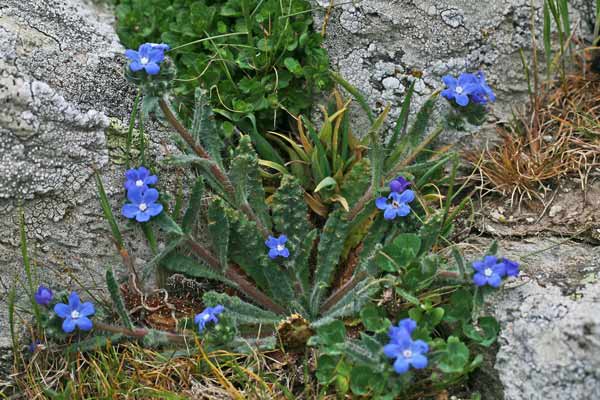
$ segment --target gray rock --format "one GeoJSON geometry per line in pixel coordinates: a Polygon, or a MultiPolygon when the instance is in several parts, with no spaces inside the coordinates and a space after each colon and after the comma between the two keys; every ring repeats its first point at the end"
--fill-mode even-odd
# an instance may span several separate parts
{"type": "MultiPolygon", "coordinates": [[[[403,92],[390,85],[391,79],[399,80],[403,87],[408,87],[413,80],[417,80],[415,103],[418,107],[433,91],[442,87],[441,77],[446,74],[456,75],[466,70],[472,71],[480,69],[485,71],[489,82],[497,93],[498,101],[492,110],[496,120],[506,119],[511,113],[511,108],[525,100],[527,87],[518,50],[523,48],[527,51],[531,44],[531,15],[530,0],[501,0],[482,3],[470,0],[364,0],[353,2],[343,2],[333,10],[327,24],[326,44],[334,67],[352,84],[364,93],[375,111],[381,112],[388,102],[392,104],[392,110],[388,119],[390,126],[399,114],[403,92]]],[[[573,22],[581,16],[589,20],[593,0],[573,1],[573,22]]],[[[354,131],[367,132],[368,120],[356,107],[354,117],[360,127],[354,131]]],[[[472,133],[447,132],[447,141],[456,141],[465,136],[472,142],[472,133]]],[[[536,28],[541,29],[541,0],[535,0],[535,11],[536,28]]],[[[316,25],[321,29],[324,11],[316,11],[316,25]]],[[[582,33],[589,29],[589,24],[582,24],[582,33]]]]}
{"type": "MultiPolygon", "coordinates": [[[[116,214],[124,198],[122,176],[124,169],[112,155],[113,146],[118,147],[131,110],[135,91],[125,80],[122,71],[124,61],[123,50],[114,31],[112,15],[90,4],[76,0],[3,0],[0,5],[0,135],[0,277],[0,347],[8,347],[10,343],[5,301],[8,288],[18,279],[18,293],[22,298],[23,267],[19,250],[18,205],[23,204],[30,251],[38,280],[57,289],[77,289],[84,285],[95,293],[104,287],[104,268],[109,265],[120,266],[120,259],[110,239],[108,226],[102,215],[93,177],[93,168],[99,169],[116,214]]],[[[131,240],[134,257],[146,258],[150,255],[144,245],[136,245],[136,240],[131,240]]],[[[160,155],[159,143],[162,137],[152,138],[150,153],[160,155]]],[[[121,227],[130,240],[133,234],[123,221],[121,227]]]]}
{"type": "MultiPolygon", "coordinates": [[[[495,371],[503,385],[505,400],[570,400],[600,399],[600,248],[585,244],[562,240],[560,247],[556,245],[558,238],[536,239],[503,242],[503,255],[522,261],[522,276],[510,282],[487,302],[487,311],[494,314],[501,326],[499,351],[496,356],[495,371]]],[[[489,398],[502,398],[500,393],[489,398]]]]}

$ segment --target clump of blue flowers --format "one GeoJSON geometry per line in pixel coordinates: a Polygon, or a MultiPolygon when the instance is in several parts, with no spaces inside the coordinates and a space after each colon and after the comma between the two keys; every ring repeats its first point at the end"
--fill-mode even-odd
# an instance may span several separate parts
{"type": "MultiPolygon", "coordinates": [[[[415,196],[414,192],[411,190],[404,190],[401,194],[393,190],[387,197],[381,197],[376,200],[376,207],[379,209],[384,211],[384,218],[387,220],[392,220],[398,217],[403,217],[408,215],[411,210],[408,204],[414,200],[415,196]]],[[[392,187],[392,182],[389,186],[392,187]]]]}
{"type": "Polygon", "coordinates": [[[62,330],[66,333],[70,333],[74,331],[76,327],[83,331],[88,331],[92,329],[93,325],[92,321],[88,317],[92,316],[95,312],[94,305],[90,302],[81,303],[79,296],[76,292],[72,292],[68,298],[68,303],[59,303],[54,306],[54,311],[58,316],[64,320],[62,324],[62,330]]]}
{"type": "Polygon", "coordinates": [[[447,88],[441,92],[441,95],[451,102],[454,101],[459,107],[466,107],[470,102],[481,105],[486,104],[489,102],[494,102],[496,98],[494,92],[487,84],[483,72],[480,71],[475,74],[469,73],[463,73],[457,78],[450,75],[445,75],[442,79],[447,88]]]}
{"type": "Polygon", "coordinates": [[[216,325],[220,320],[216,317],[224,311],[224,306],[220,305],[216,305],[215,307],[208,307],[203,311],[195,316],[194,323],[198,325],[199,332],[203,332],[205,328],[207,323],[212,322],[216,325]]]}
{"type": "Polygon", "coordinates": [[[480,287],[488,285],[495,288],[499,287],[503,278],[511,276],[516,277],[519,273],[519,264],[516,262],[505,258],[499,259],[495,256],[486,256],[481,260],[473,261],[472,266],[475,271],[473,278],[473,281],[475,285],[480,287]]]}
{"type": "Polygon", "coordinates": [[[40,285],[34,295],[34,298],[37,304],[46,306],[50,303],[53,298],[53,293],[51,289],[42,285],[40,285]]]}
{"type": "Polygon", "coordinates": [[[165,51],[169,51],[169,46],[165,44],[145,43],[139,46],[137,51],[130,49],[126,50],[125,53],[126,57],[131,61],[129,67],[132,72],[137,72],[143,70],[149,75],[157,75],[160,71],[160,65],[165,57],[165,51]]]}
{"type": "Polygon", "coordinates": [[[383,349],[385,355],[390,358],[395,358],[393,366],[395,371],[399,374],[404,374],[412,367],[416,369],[421,369],[426,368],[428,364],[428,360],[425,355],[429,349],[428,344],[422,340],[412,340],[412,333],[416,328],[417,325],[415,321],[409,318],[399,321],[398,326],[390,326],[388,334],[390,341],[383,349]]]}
{"type": "Polygon", "coordinates": [[[267,240],[266,239],[265,244],[269,249],[268,256],[272,259],[276,259],[277,257],[281,257],[288,258],[290,254],[288,249],[286,248],[287,236],[283,234],[278,237],[269,236],[267,240]]]}
{"type": "Polygon", "coordinates": [[[154,184],[158,181],[157,176],[151,175],[149,170],[142,166],[137,169],[133,168],[125,172],[125,176],[126,180],[124,185],[127,190],[127,197],[130,202],[122,206],[122,215],[130,219],[134,219],[139,222],[147,222],[153,217],[160,214],[163,210],[163,206],[157,202],[160,193],[155,189],[148,186],[154,184]]]}

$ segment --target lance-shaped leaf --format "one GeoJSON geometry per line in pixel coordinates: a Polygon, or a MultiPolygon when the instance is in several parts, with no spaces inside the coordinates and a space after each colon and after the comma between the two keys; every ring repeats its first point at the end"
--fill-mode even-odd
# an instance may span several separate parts
{"type": "Polygon", "coordinates": [[[370,147],[369,152],[369,156],[371,171],[371,186],[376,189],[381,185],[381,180],[383,175],[385,155],[385,151],[380,138],[379,132],[391,107],[389,104],[375,121],[369,130],[368,135],[370,147]]]}
{"type": "Polygon", "coordinates": [[[209,207],[208,212],[208,229],[211,239],[213,251],[219,260],[222,270],[226,269],[228,265],[228,251],[230,231],[229,221],[224,210],[224,205],[223,201],[215,198],[209,207]]]}
{"type": "Polygon", "coordinates": [[[125,327],[129,329],[133,329],[133,324],[130,318],[124,303],[119,286],[115,278],[114,273],[111,267],[108,267],[106,271],[106,277],[107,287],[109,291],[111,299],[115,308],[125,327]]]}
{"type": "Polygon", "coordinates": [[[204,182],[203,178],[199,176],[196,180],[190,196],[188,207],[183,217],[182,224],[182,228],[185,233],[190,233],[194,229],[202,204],[202,200],[204,193],[204,182]]]}
{"type": "Polygon", "coordinates": [[[243,324],[269,324],[273,325],[279,323],[283,317],[276,314],[262,309],[249,303],[243,301],[237,297],[232,296],[222,293],[218,293],[214,291],[211,291],[204,294],[203,300],[206,305],[214,307],[219,304],[225,307],[224,313],[243,324]]]}
{"type": "Polygon", "coordinates": [[[360,282],[352,289],[347,292],[342,298],[319,319],[311,323],[311,327],[316,328],[330,323],[334,320],[350,316],[357,315],[365,304],[367,304],[377,291],[380,288],[374,280],[367,278],[360,282]]]}
{"type": "Polygon", "coordinates": [[[271,207],[273,218],[274,228],[278,233],[285,234],[288,238],[288,248],[293,256],[297,247],[303,243],[311,229],[308,219],[308,209],[304,200],[304,192],[298,180],[288,175],[283,177],[279,187],[273,197],[271,207]]]}
{"type": "Polygon", "coordinates": [[[159,253],[144,266],[142,272],[142,281],[145,281],[154,271],[157,266],[161,261],[178,247],[185,239],[182,235],[176,239],[169,242],[161,252],[159,253]]]}
{"type": "Polygon", "coordinates": [[[192,126],[190,131],[196,142],[202,143],[205,148],[218,165],[222,168],[223,166],[221,155],[223,148],[222,135],[220,126],[216,123],[212,108],[209,103],[205,92],[198,87],[195,91],[195,104],[194,113],[192,121],[192,126]]]}
{"type": "Polygon", "coordinates": [[[350,225],[345,218],[345,212],[339,208],[330,214],[322,232],[318,246],[317,265],[314,276],[313,287],[310,301],[311,307],[311,311],[314,315],[318,314],[318,310],[323,296],[329,288],[341,255],[350,225]]]}

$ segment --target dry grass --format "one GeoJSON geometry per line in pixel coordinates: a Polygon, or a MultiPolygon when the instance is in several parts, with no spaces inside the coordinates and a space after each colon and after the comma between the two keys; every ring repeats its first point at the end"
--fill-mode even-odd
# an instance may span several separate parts
{"type": "Polygon", "coordinates": [[[117,345],[108,345],[96,351],[83,353],[79,352],[67,355],[59,349],[39,348],[31,358],[18,360],[16,369],[20,372],[13,375],[15,395],[10,398],[27,399],[200,399],[277,399],[296,398],[291,394],[294,386],[308,388],[310,383],[304,384],[302,376],[298,379],[291,372],[299,361],[279,352],[246,354],[239,354],[221,351],[206,354],[199,345],[199,351],[191,349],[186,354],[148,349],[134,343],[126,343],[117,345]]]}
{"type": "Polygon", "coordinates": [[[484,193],[495,192],[511,198],[511,204],[520,203],[524,200],[539,200],[544,202],[545,194],[558,179],[568,176],[578,176],[582,181],[582,190],[586,188],[587,178],[592,169],[600,166],[600,76],[589,69],[586,63],[574,73],[566,76],[564,81],[559,87],[543,88],[532,99],[525,109],[520,111],[512,124],[499,128],[501,142],[493,147],[480,151],[467,152],[464,157],[477,168],[480,187],[484,193]]]}

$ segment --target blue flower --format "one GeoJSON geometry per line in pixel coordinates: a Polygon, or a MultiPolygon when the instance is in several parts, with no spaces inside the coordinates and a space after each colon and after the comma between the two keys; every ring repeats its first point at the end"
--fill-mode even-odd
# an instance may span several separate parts
{"type": "Polygon", "coordinates": [[[484,72],[480,71],[474,76],[477,80],[477,85],[471,94],[471,99],[474,103],[481,104],[486,104],[489,102],[493,102],[497,99],[492,89],[488,86],[486,82],[484,72]]]}
{"type": "Polygon", "coordinates": [[[148,189],[148,185],[152,185],[157,183],[158,179],[156,175],[150,175],[150,171],[142,166],[137,169],[133,168],[126,171],[125,174],[126,180],[124,185],[127,190],[134,188],[144,190],[148,189]]]}
{"type": "Polygon", "coordinates": [[[475,75],[468,73],[462,73],[457,80],[457,79],[450,75],[446,75],[442,79],[447,88],[441,92],[441,95],[450,101],[455,100],[458,105],[464,107],[468,105],[470,98],[468,97],[479,88],[479,80],[475,75]]]}
{"type": "Polygon", "coordinates": [[[90,302],[80,303],[80,298],[76,292],[72,292],[68,298],[68,304],[61,303],[55,304],[54,311],[60,318],[64,319],[62,326],[63,331],[66,333],[70,333],[74,331],[76,326],[83,331],[87,331],[91,330],[93,323],[88,317],[95,313],[94,305],[90,302]]]}
{"type": "Polygon", "coordinates": [[[276,238],[270,235],[264,244],[270,249],[268,254],[271,259],[275,259],[279,256],[286,258],[288,258],[290,254],[288,249],[284,246],[287,241],[287,236],[283,234],[276,238]]]}
{"type": "Polygon", "coordinates": [[[520,272],[519,267],[519,263],[505,258],[502,258],[503,265],[504,263],[506,276],[509,276],[514,277],[518,276],[520,272]]]}
{"type": "Polygon", "coordinates": [[[37,290],[34,296],[36,303],[42,305],[47,306],[53,298],[53,294],[52,290],[44,286],[40,285],[37,290]]]}
{"type": "Polygon", "coordinates": [[[487,285],[496,288],[500,286],[502,279],[506,274],[506,268],[504,263],[499,261],[496,256],[485,256],[483,260],[476,261],[472,263],[472,267],[474,268],[475,272],[473,279],[474,284],[481,287],[487,285]]]}
{"type": "Polygon", "coordinates": [[[406,204],[413,201],[415,196],[414,192],[411,190],[406,190],[400,194],[395,192],[391,192],[388,197],[381,197],[376,200],[376,207],[381,210],[384,210],[384,218],[388,220],[392,220],[399,216],[403,217],[410,213],[410,207],[406,204]],[[391,199],[391,203],[387,202],[391,199]]]}
{"type": "Polygon", "coordinates": [[[412,332],[416,327],[416,322],[411,319],[405,319],[399,322],[398,327],[391,326],[389,331],[390,343],[384,346],[383,351],[387,357],[396,359],[393,365],[395,371],[399,374],[403,374],[407,372],[411,366],[416,369],[422,369],[426,367],[428,363],[428,359],[424,354],[428,352],[429,348],[426,342],[422,340],[414,340],[410,337],[412,332]]]}
{"type": "Polygon", "coordinates": [[[198,324],[198,328],[201,333],[205,328],[207,323],[212,322],[216,325],[219,321],[217,316],[224,311],[224,307],[222,305],[218,305],[214,307],[208,307],[203,311],[195,316],[194,323],[198,324]]]}
{"type": "Polygon", "coordinates": [[[398,177],[392,180],[389,185],[392,192],[401,193],[407,189],[411,184],[411,183],[401,176],[398,176],[398,177]]]}
{"type": "Polygon", "coordinates": [[[41,344],[41,341],[39,340],[34,340],[33,342],[28,345],[28,349],[30,353],[34,353],[38,348],[41,344]]]}
{"type": "Polygon", "coordinates": [[[148,75],[155,75],[159,73],[160,69],[159,65],[164,59],[165,45],[161,45],[150,43],[145,43],[140,46],[137,51],[129,49],[125,51],[125,56],[131,60],[129,67],[134,73],[143,69],[148,75]]]}
{"type": "Polygon", "coordinates": [[[136,187],[128,190],[127,196],[130,202],[122,206],[122,215],[130,219],[134,218],[139,222],[146,222],[152,217],[158,215],[163,211],[163,207],[160,203],[156,203],[159,195],[158,190],[151,188],[142,191],[136,187]]]}

